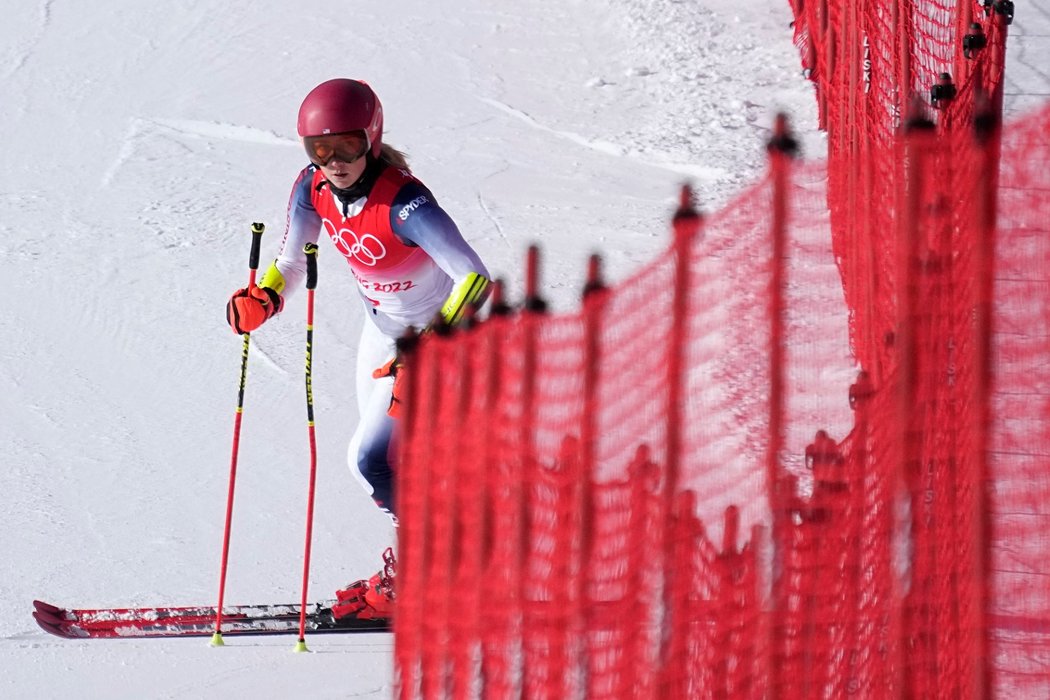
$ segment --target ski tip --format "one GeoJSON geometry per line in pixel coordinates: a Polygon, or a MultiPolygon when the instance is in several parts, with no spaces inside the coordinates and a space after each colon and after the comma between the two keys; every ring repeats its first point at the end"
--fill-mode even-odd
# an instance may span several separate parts
{"type": "Polygon", "coordinates": [[[50,621],[54,617],[49,614],[36,611],[33,616],[39,626],[46,632],[55,636],[68,639],[75,638],[64,626],[50,621]]]}
{"type": "Polygon", "coordinates": [[[39,600],[34,600],[33,603],[35,610],[52,614],[53,615],[59,615],[64,609],[39,600]]]}
{"type": "Polygon", "coordinates": [[[42,622],[50,625],[59,626],[63,625],[63,620],[60,616],[41,610],[36,610],[33,614],[34,618],[39,622],[42,622]]]}

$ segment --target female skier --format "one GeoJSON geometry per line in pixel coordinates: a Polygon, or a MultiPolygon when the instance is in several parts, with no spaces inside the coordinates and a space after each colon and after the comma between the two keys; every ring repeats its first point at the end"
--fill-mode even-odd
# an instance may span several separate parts
{"type": "MultiPolygon", "coordinates": [[[[483,303],[489,284],[488,270],[426,186],[411,174],[403,153],[382,142],[383,111],[376,93],[363,81],[340,78],[323,82],[308,93],[298,112],[298,133],[311,163],[298,174],[290,197],[286,231],[280,253],[256,286],[235,291],[227,306],[227,320],[236,334],[252,332],[281,310],[286,294],[304,283],[306,271],[305,243],[317,241],[323,231],[346,260],[355,279],[368,320],[363,325],[357,358],[356,387],[360,421],[349,444],[349,465],[379,507],[396,519],[393,480],[396,436],[400,402],[395,341],[410,328],[421,331],[436,320],[455,325],[469,307],[483,303]]],[[[337,593],[340,603],[333,609],[336,616],[385,617],[393,611],[393,553],[388,549],[384,554],[384,569],[367,581],[358,581],[337,593]]]]}

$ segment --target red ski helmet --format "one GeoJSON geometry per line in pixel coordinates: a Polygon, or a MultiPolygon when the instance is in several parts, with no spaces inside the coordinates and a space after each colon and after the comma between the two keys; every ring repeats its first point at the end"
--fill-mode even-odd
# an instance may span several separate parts
{"type": "Polygon", "coordinates": [[[357,131],[364,131],[374,157],[379,157],[382,141],[383,114],[380,100],[373,90],[363,81],[341,78],[337,78],[321,83],[308,93],[299,109],[297,127],[300,138],[357,131]]]}

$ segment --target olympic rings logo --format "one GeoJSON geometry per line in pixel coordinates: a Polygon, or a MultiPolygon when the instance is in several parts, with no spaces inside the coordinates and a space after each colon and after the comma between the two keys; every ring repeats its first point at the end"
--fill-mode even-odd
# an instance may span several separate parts
{"type": "Polygon", "coordinates": [[[337,231],[334,224],[327,219],[323,219],[323,227],[338,249],[345,257],[354,259],[364,265],[371,267],[376,265],[378,261],[385,257],[387,252],[382,242],[375,236],[371,234],[365,234],[361,236],[347,228],[342,228],[337,231]]]}

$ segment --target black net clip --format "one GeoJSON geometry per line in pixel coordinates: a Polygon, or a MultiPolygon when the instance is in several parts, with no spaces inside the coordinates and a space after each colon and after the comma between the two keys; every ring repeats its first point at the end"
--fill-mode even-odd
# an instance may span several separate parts
{"type": "Polygon", "coordinates": [[[987,46],[987,39],[980,24],[974,23],[970,25],[970,32],[963,38],[963,54],[968,59],[973,59],[976,53],[987,46]]]}
{"type": "Polygon", "coordinates": [[[940,77],[939,82],[931,87],[931,103],[934,108],[940,109],[944,103],[950,102],[957,94],[957,89],[953,82],[950,73],[942,73],[940,77]]]}
{"type": "Polygon", "coordinates": [[[999,0],[994,3],[994,9],[996,13],[1005,17],[1006,24],[1011,25],[1014,17],[1014,2],[1011,0],[999,0]]]}

